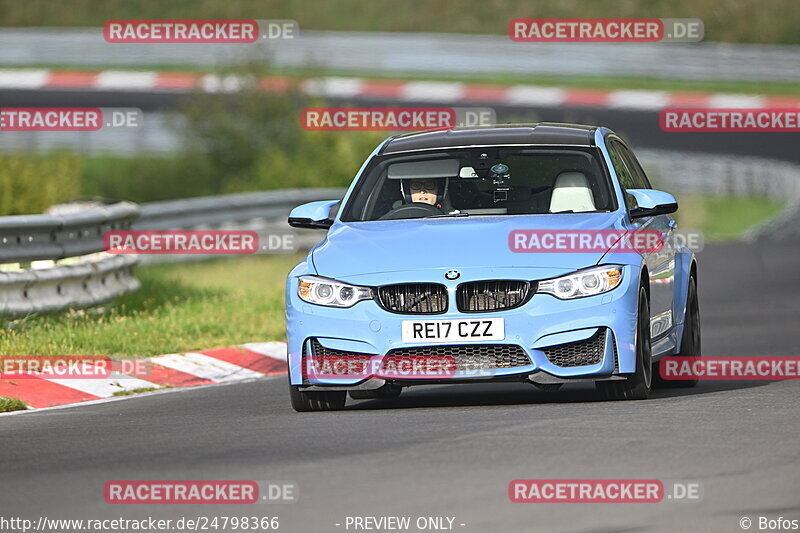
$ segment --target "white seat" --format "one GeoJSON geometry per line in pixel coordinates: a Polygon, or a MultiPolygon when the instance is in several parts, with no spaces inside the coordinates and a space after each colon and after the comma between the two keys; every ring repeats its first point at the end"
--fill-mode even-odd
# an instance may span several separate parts
{"type": "Polygon", "coordinates": [[[587,177],[582,172],[574,171],[569,171],[559,174],[555,181],[551,197],[550,208],[551,213],[566,211],[581,212],[595,211],[596,209],[593,198],[592,192],[589,186],[587,177]]]}

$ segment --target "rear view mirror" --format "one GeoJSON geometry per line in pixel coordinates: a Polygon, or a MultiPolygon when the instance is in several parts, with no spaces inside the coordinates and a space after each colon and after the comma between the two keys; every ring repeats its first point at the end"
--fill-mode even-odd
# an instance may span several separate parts
{"type": "Polygon", "coordinates": [[[317,201],[304,204],[293,209],[290,214],[288,220],[289,225],[296,228],[325,229],[329,228],[333,223],[333,219],[335,216],[332,212],[339,204],[340,200],[328,200],[324,201],[317,201]]]}
{"type": "Polygon", "coordinates": [[[666,192],[650,189],[629,189],[624,192],[630,195],[635,199],[637,206],[629,210],[630,218],[633,219],[674,213],[679,208],[676,199],[670,194],[666,192]]]}

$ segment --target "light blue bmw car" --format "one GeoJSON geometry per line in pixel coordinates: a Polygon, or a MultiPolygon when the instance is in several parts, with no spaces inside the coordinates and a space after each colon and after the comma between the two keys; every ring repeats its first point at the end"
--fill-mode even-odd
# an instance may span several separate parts
{"type": "Polygon", "coordinates": [[[570,382],[592,382],[605,399],[647,399],[653,386],[693,386],[697,381],[665,381],[659,377],[655,361],[673,355],[700,357],[700,337],[696,257],[686,246],[667,244],[675,231],[676,200],[672,195],[652,188],[639,162],[623,140],[605,127],[541,123],[404,134],[388,138],[368,157],[343,199],[308,203],[292,210],[288,223],[294,227],[327,229],[327,236],[289,273],[285,298],[291,404],[296,411],[343,409],[347,398],[396,398],[407,385],[522,381],[550,391],[570,382]],[[661,235],[661,246],[634,246],[627,237],[641,233],[661,235]]]}

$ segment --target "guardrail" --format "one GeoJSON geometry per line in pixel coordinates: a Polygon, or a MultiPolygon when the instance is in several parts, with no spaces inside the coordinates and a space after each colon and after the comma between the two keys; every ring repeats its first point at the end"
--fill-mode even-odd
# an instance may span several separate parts
{"type": "MultiPolygon", "coordinates": [[[[343,188],[316,188],[267,191],[165,201],[142,204],[140,218],[134,223],[133,230],[249,230],[258,233],[260,243],[267,243],[269,236],[291,234],[293,247],[283,252],[312,248],[325,234],[315,230],[300,230],[288,227],[286,220],[291,209],[306,202],[342,198],[347,190],[343,188]]],[[[211,257],[202,254],[180,255],[155,255],[141,255],[141,263],[189,261],[203,260],[211,257]]],[[[276,253],[276,250],[260,249],[257,253],[276,253]]]]}
{"type": "Polygon", "coordinates": [[[0,263],[13,262],[17,263],[41,260],[56,260],[103,251],[103,236],[107,231],[129,229],[132,222],[139,216],[140,207],[127,201],[105,206],[99,206],[73,213],[58,215],[44,214],[0,217],[0,263]]]}
{"type": "Polygon", "coordinates": [[[154,202],[142,204],[140,215],[134,225],[135,230],[159,230],[222,227],[232,224],[269,219],[285,218],[292,208],[303,203],[324,199],[334,199],[343,197],[345,189],[335,188],[320,188],[316,189],[301,189],[279,190],[154,202]]]}
{"type": "MultiPolygon", "coordinates": [[[[103,206],[61,206],[50,214],[0,217],[0,315],[12,317],[71,308],[84,308],[100,304],[124,293],[138,289],[140,284],[133,274],[133,267],[143,258],[159,260],[199,259],[204,256],[152,256],[110,255],[104,252],[103,234],[111,230],[251,229],[262,235],[288,230],[285,220],[292,207],[315,200],[341,198],[345,189],[298,189],[238,194],[148,203],[140,206],[127,202],[103,206]]],[[[321,238],[321,232],[295,230],[298,246],[311,246],[321,238]]]]}
{"type": "MultiPolygon", "coordinates": [[[[332,71],[384,72],[394,75],[398,72],[423,73],[436,76],[508,74],[578,76],[625,76],[670,79],[703,79],[770,81],[800,81],[799,46],[701,42],[695,43],[514,43],[506,35],[316,31],[301,29],[298,38],[270,40],[267,46],[244,47],[240,44],[202,43],[122,43],[102,47],[102,33],[93,28],[0,28],[0,63],[9,66],[27,66],[33,64],[75,65],[84,68],[110,65],[142,68],[168,64],[192,65],[206,67],[242,64],[259,57],[268,57],[276,67],[302,69],[323,66],[332,71]]],[[[120,75],[114,74],[106,82],[109,87],[118,82],[120,75]]]]}
{"type": "Polygon", "coordinates": [[[757,196],[791,203],[800,198],[800,164],[753,156],[737,156],[706,154],[695,154],[683,152],[660,150],[641,149],[636,152],[654,185],[670,191],[694,193],[713,196],[732,196],[736,197],[757,196]]]}
{"type": "Polygon", "coordinates": [[[123,293],[137,289],[139,285],[131,270],[138,260],[135,256],[109,256],[103,253],[103,236],[106,231],[128,229],[139,214],[139,207],[133,203],[123,202],[62,215],[52,214],[0,217],[0,264],[7,264],[0,274],[0,315],[15,316],[58,310],[70,307],[79,308],[97,305],[123,293]],[[19,268],[23,263],[31,263],[31,268],[19,268]],[[9,263],[13,263],[13,269],[8,268],[9,263]],[[67,260],[60,264],[55,263],[61,260],[67,260]]]}
{"type": "Polygon", "coordinates": [[[786,203],[783,211],[775,217],[749,229],[743,236],[745,241],[776,240],[800,237],[800,165],[789,162],[750,156],[728,156],[639,149],[638,153],[654,185],[668,190],[694,193],[702,195],[743,197],[750,196],[763,197],[786,203]]]}

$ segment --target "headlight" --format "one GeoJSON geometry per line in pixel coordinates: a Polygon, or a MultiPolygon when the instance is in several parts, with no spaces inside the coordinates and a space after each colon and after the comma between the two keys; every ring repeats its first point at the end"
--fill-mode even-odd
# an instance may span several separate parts
{"type": "Polygon", "coordinates": [[[372,288],[357,286],[329,279],[313,276],[303,276],[299,278],[298,295],[303,301],[314,304],[333,307],[350,307],[363,300],[368,300],[373,298],[372,288]]]}
{"type": "Polygon", "coordinates": [[[623,270],[621,266],[615,265],[608,265],[586,269],[566,276],[539,282],[536,292],[550,294],[562,300],[591,296],[611,291],[621,283],[623,270]]]}

